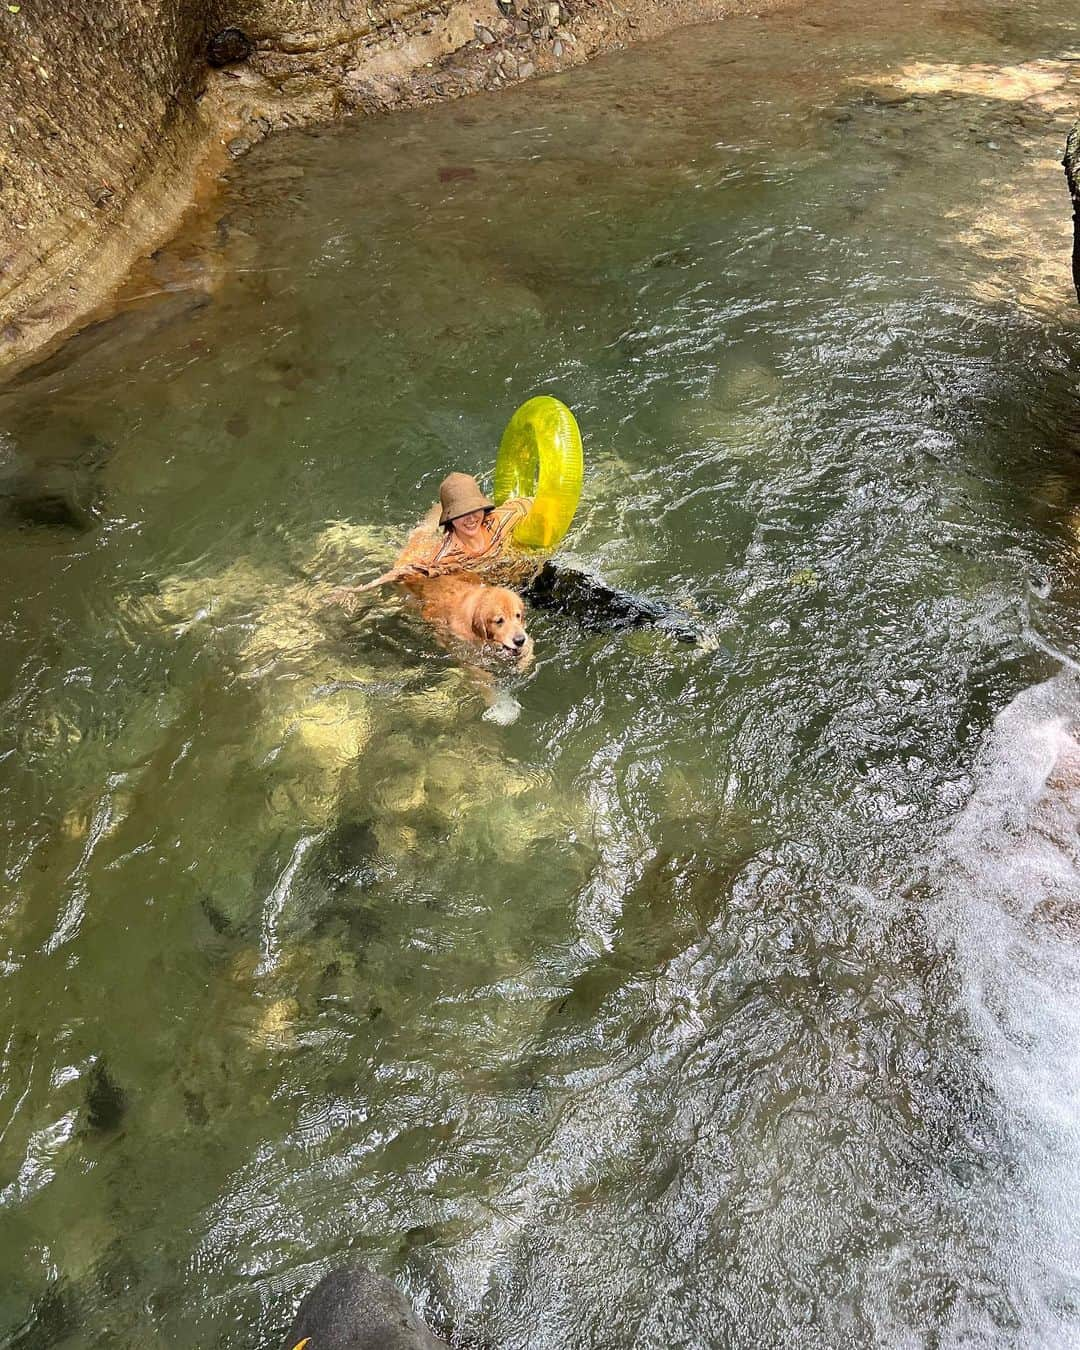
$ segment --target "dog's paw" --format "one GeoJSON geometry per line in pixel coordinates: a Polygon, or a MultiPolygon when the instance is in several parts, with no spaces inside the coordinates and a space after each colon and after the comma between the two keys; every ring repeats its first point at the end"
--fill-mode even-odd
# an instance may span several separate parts
{"type": "Polygon", "coordinates": [[[494,700],[487,708],[482,715],[483,719],[501,726],[508,726],[517,721],[521,711],[521,706],[515,698],[503,689],[496,696],[494,700]]]}

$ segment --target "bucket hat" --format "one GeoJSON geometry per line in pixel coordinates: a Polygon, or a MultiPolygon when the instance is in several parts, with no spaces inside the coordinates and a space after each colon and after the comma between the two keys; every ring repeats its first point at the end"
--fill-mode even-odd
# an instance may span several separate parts
{"type": "Polygon", "coordinates": [[[489,511],[494,509],[494,504],[481,491],[474,477],[464,473],[456,472],[448,475],[440,486],[441,515],[439,521],[440,526],[445,526],[457,518],[477,510],[489,511]]]}

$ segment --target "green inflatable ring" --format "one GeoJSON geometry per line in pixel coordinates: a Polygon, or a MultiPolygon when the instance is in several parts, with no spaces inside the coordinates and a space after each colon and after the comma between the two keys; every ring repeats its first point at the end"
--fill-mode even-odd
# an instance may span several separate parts
{"type": "Polygon", "coordinates": [[[494,500],[498,505],[513,497],[533,497],[533,508],[513,532],[514,543],[526,549],[554,550],[568,531],[580,498],[583,474],[583,452],[580,431],[570,408],[552,396],[536,396],[525,403],[512,415],[501,440],[494,472],[494,500]]]}

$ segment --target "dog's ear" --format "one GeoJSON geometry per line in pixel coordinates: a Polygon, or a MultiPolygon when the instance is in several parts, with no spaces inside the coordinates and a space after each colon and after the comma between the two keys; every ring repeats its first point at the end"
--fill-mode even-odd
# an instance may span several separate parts
{"type": "Polygon", "coordinates": [[[480,639],[486,639],[488,636],[485,618],[483,612],[483,592],[480,591],[473,606],[472,611],[471,625],[473,633],[480,639]]]}

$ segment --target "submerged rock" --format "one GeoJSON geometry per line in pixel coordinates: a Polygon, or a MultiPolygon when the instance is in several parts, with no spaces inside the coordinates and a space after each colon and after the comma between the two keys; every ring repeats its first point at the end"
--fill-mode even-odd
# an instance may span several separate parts
{"type": "Polygon", "coordinates": [[[127,1105],[126,1095],[117,1083],[102,1060],[97,1060],[93,1066],[88,1077],[86,1096],[86,1121],[90,1129],[98,1133],[110,1133],[118,1129],[126,1113],[127,1105]]]}
{"type": "Polygon", "coordinates": [[[46,1350],[61,1343],[77,1333],[82,1325],[82,1310],[69,1282],[63,1278],[52,1280],[33,1304],[27,1319],[15,1332],[8,1344],[20,1350],[46,1350]]]}
{"type": "Polygon", "coordinates": [[[292,1048],[295,1043],[296,1025],[300,1017],[300,1004],[294,997],[274,1000],[261,1009],[257,1016],[250,1038],[254,1045],[270,1050],[283,1050],[292,1048]]]}
{"type": "Polygon", "coordinates": [[[30,492],[12,496],[7,504],[7,512],[18,525],[31,528],[57,528],[83,533],[92,528],[93,521],[75,504],[62,493],[45,490],[38,492],[30,492]]]}
{"type": "Polygon", "coordinates": [[[200,907],[215,935],[229,937],[235,933],[235,924],[207,895],[200,899],[200,907]]]}

